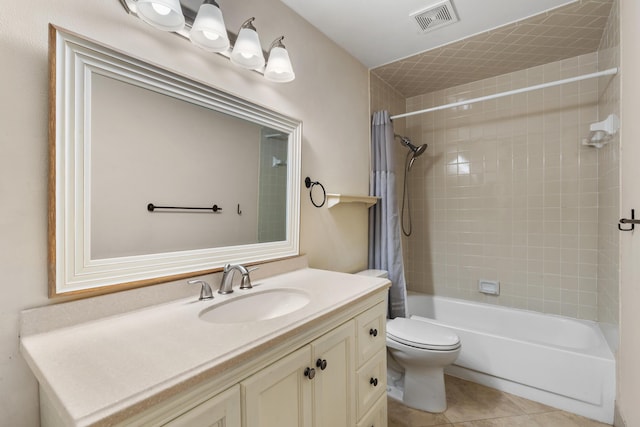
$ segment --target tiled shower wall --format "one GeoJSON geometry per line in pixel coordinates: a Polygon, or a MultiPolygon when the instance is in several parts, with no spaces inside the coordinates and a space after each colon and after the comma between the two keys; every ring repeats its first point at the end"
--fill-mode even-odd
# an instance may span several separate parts
{"type": "Polygon", "coordinates": [[[260,154],[258,211],[258,242],[269,242],[286,240],[287,227],[284,219],[287,215],[287,163],[288,141],[287,136],[268,128],[263,128],[261,133],[260,154]]]}
{"type": "MultiPolygon", "coordinates": [[[[619,113],[619,77],[599,78],[595,94],[595,81],[517,97],[506,103],[499,101],[477,105],[469,109],[408,119],[409,130],[405,130],[405,119],[394,122],[396,134],[409,132],[415,143],[430,142],[429,159],[412,168],[411,186],[414,203],[414,236],[402,240],[410,289],[598,320],[613,325],[618,325],[618,273],[619,267],[617,218],[624,215],[619,212],[619,135],[615,136],[607,146],[598,150],[578,146],[575,142],[588,135],[588,123],[619,113]],[[501,297],[485,297],[477,293],[474,275],[502,280],[501,297]],[[487,148],[468,149],[465,140],[487,148]]],[[[386,109],[395,114],[432,105],[481,95],[576,74],[619,66],[619,0],[615,0],[596,56],[588,55],[407,100],[376,76],[371,74],[371,112],[386,109]]],[[[397,143],[398,160],[402,161],[403,148],[397,143]]]]}
{"type": "MultiPolygon", "coordinates": [[[[598,321],[612,325],[619,325],[619,239],[620,233],[617,229],[617,222],[620,217],[629,214],[620,212],[619,157],[620,141],[618,132],[609,144],[598,151],[598,204],[599,208],[598,217],[599,221],[598,264],[598,321]]],[[[598,53],[598,68],[602,70],[619,66],[619,0],[613,2],[608,22],[603,35],[598,53]]],[[[601,78],[599,82],[601,94],[599,102],[599,119],[603,120],[610,114],[620,115],[619,109],[620,91],[619,76],[612,78],[601,78]]]]}
{"type": "MultiPolygon", "coordinates": [[[[597,263],[598,259],[598,150],[580,145],[580,140],[588,135],[589,124],[598,120],[598,80],[585,81],[407,118],[406,132],[416,144],[429,143],[427,153],[414,164],[410,177],[414,233],[409,239],[405,259],[408,286],[412,290],[594,320],[598,317],[597,263]],[[500,296],[487,296],[478,292],[478,279],[499,280],[501,288],[500,296]]],[[[407,110],[411,111],[597,71],[597,52],[407,99],[407,110]]]]}

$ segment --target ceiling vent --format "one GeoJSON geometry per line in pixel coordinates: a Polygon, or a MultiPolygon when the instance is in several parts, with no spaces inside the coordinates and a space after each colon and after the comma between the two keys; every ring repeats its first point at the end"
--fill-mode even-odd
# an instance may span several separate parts
{"type": "Polygon", "coordinates": [[[422,33],[430,32],[436,29],[459,21],[459,19],[450,0],[445,0],[427,8],[411,14],[410,17],[414,18],[422,33]]]}

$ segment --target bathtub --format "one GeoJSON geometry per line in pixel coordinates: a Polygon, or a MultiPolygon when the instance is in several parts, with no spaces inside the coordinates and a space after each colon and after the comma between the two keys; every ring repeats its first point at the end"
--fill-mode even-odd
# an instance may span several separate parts
{"type": "Polygon", "coordinates": [[[449,374],[609,424],[613,423],[615,391],[615,362],[614,357],[597,323],[468,301],[409,292],[408,309],[410,317],[454,329],[461,339],[462,347],[460,355],[456,362],[445,371],[449,374]]]}

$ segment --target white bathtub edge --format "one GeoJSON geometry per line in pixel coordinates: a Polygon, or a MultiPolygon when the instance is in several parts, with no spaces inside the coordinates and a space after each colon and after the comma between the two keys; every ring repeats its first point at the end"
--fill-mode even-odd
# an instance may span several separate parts
{"type": "Polygon", "coordinates": [[[598,325],[611,351],[614,355],[617,354],[619,342],[619,330],[617,325],[615,325],[603,322],[599,322],[598,325]]]}
{"type": "Polygon", "coordinates": [[[538,402],[546,405],[552,407],[576,414],[608,424],[612,424],[614,420],[613,402],[616,396],[603,396],[604,403],[601,407],[557,394],[493,376],[480,372],[468,369],[454,364],[444,369],[445,373],[452,376],[476,383],[524,398],[538,402]]]}
{"type": "Polygon", "coordinates": [[[446,371],[452,375],[586,417],[611,424],[614,419],[614,407],[616,388],[616,374],[615,339],[617,331],[605,324],[480,303],[452,298],[414,293],[409,294],[409,314],[413,317],[455,330],[462,342],[462,349],[456,364],[446,371]],[[580,339],[564,341],[568,334],[575,334],[567,337],[580,339]],[[553,339],[546,341],[546,335],[550,335],[553,339]],[[529,332],[520,336],[519,331],[529,332]],[[553,335],[556,330],[563,333],[553,335]],[[533,330],[539,324],[541,329],[533,330]],[[509,326],[503,330],[503,325],[509,326]]]}

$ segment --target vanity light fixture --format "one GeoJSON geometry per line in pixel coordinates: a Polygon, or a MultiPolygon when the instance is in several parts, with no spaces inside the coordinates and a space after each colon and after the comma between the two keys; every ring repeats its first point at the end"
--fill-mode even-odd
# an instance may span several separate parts
{"type": "Polygon", "coordinates": [[[255,17],[250,18],[243,23],[238,34],[227,32],[221,10],[216,0],[203,0],[196,12],[192,1],[168,0],[119,0],[127,12],[143,20],[158,29],[172,32],[189,39],[197,46],[205,50],[218,53],[230,59],[232,63],[244,68],[253,70],[264,75],[267,80],[274,82],[289,82],[295,79],[295,74],[287,51],[282,42],[284,36],[280,37],[273,42],[269,50],[269,62],[265,68],[265,53],[262,49],[257,31],[253,24],[255,17]]]}
{"type": "Polygon", "coordinates": [[[285,36],[281,36],[272,42],[270,49],[268,62],[264,73],[265,79],[275,82],[289,82],[295,79],[295,74],[292,67],[287,50],[282,42],[285,36]]]}
{"type": "Polygon", "coordinates": [[[196,45],[208,51],[216,52],[220,52],[228,50],[230,46],[230,42],[227,33],[222,13],[219,6],[215,0],[205,0],[200,7],[197,14],[190,33],[190,39],[196,45]]]}
{"type": "Polygon", "coordinates": [[[265,62],[258,34],[253,24],[255,17],[251,17],[242,24],[236,41],[232,50],[230,60],[235,64],[244,68],[251,69],[258,69],[263,67],[265,62]]]}
{"type": "Polygon", "coordinates": [[[138,0],[136,3],[139,17],[144,21],[158,29],[165,31],[178,31],[184,28],[185,22],[184,16],[180,4],[179,0],[138,0]]]}

